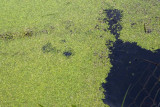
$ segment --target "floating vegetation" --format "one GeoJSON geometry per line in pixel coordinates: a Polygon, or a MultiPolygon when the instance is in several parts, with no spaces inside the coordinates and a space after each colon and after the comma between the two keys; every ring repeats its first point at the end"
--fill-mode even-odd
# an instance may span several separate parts
{"type": "MultiPolygon", "coordinates": [[[[112,65],[113,65],[107,78],[106,79],[106,83],[103,83],[102,86],[105,90],[104,95],[105,93],[105,99],[103,99],[104,103],[109,105],[111,107],[156,107],[160,106],[160,56],[160,49],[155,52],[150,51],[142,48],[135,43],[124,42],[118,38],[120,34],[119,32],[122,28],[119,22],[121,18],[121,11],[117,10],[112,10],[108,9],[110,10],[104,10],[108,17],[104,19],[104,20],[108,21],[110,33],[116,36],[116,40],[117,41],[113,42],[106,43],[106,46],[110,48],[111,54],[110,53],[109,56],[112,65]],[[115,28],[115,24],[117,25],[115,28]]],[[[144,29],[146,33],[150,33],[149,28],[148,30],[144,24],[144,29]]],[[[132,23],[131,26],[133,26],[137,23],[132,23]]]]}

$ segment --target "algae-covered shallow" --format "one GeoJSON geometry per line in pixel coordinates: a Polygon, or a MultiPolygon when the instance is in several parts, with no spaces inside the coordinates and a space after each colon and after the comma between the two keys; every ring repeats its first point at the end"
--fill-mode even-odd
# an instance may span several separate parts
{"type": "Polygon", "coordinates": [[[94,29],[95,25],[99,23],[97,19],[103,3],[92,0],[83,1],[85,0],[78,1],[72,0],[55,0],[57,1],[50,0],[46,1],[46,0],[35,1],[31,0],[23,1],[16,0],[8,1],[1,0],[0,7],[0,56],[0,106],[11,106],[15,107],[20,106],[31,106],[36,107],[40,106],[47,107],[61,107],[65,106],[70,107],[74,106],[78,107],[85,106],[93,106],[100,107],[105,105],[101,99],[104,97],[102,90],[99,90],[101,83],[105,81],[106,73],[110,68],[105,66],[110,66],[108,59],[104,59],[107,57],[108,51],[105,45],[105,40],[108,38],[103,30],[94,29]],[[99,58],[100,54],[103,58],[99,58]]]}
{"type": "Polygon", "coordinates": [[[70,107],[102,107],[109,106],[102,101],[105,97],[103,92],[104,90],[101,86],[108,74],[113,63],[110,62],[109,54],[111,54],[111,50],[105,45],[107,41],[115,41],[114,33],[110,33],[107,29],[112,30],[105,22],[103,19],[105,18],[104,10],[109,9],[117,9],[123,11],[123,18],[116,28],[122,26],[123,28],[120,32],[119,38],[124,41],[135,42],[141,47],[152,51],[158,49],[159,49],[159,28],[158,30],[159,22],[159,12],[160,4],[158,0],[138,0],[123,0],[119,1],[111,0],[65,0],[42,0],[38,1],[32,0],[14,0],[10,1],[0,0],[0,44],[0,106],[26,106],[61,107],[65,106],[70,107]],[[145,39],[145,43],[141,41],[145,39]]]}

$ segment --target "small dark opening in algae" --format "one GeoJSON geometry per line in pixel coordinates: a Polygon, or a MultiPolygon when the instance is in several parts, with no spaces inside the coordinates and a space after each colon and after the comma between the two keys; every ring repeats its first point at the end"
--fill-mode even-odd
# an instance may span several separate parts
{"type": "Polygon", "coordinates": [[[66,57],[68,57],[72,55],[72,54],[73,53],[68,51],[63,53],[66,57]]]}
{"type": "Polygon", "coordinates": [[[107,16],[104,20],[108,21],[109,26],[111,26],[107,29],[111,32],[110,33],[116,36],[116,42],[106,42],[106,46],[108,46],[111,52],[109,56],[112,67],[108,76],[106,79],[106,83],[103,83],[102,86],[105,90],[104,95],[105,93],[105,99],[103,99],[103,102],[111,107],[156,107],[160,106],[160,49],[153,52],[142,48],[135,43],[124,42],[118,38],[120,34],[120,31],[122,28],[119,21],[120,21],[122,15],[121,14],[122,12],[116,9],[112,10],[108,9],[110,10],[105,10],[105,12],[107,16]],[[114,44],[111,48],[110,44],[114,44]],[[117,25],[115,28],[115,24],[117,25]]]}

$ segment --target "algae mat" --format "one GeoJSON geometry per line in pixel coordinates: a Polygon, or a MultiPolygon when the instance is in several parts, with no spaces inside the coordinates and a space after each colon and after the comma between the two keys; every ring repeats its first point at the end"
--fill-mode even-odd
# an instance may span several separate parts
{"type": "Polygon", "coordinates": [[[93,0],[84,1],[84,0],[76,1],[78,0],[42,0],[38,1],[32,0],[23,0],[21,1],[17,0],[7,1],[1,0],[0,7],[1,18],[0,25],[0,100],[0,106],[11,106],[15,107],[20,106],[28,106],[37,107],[41,106],[46,107],[83,107],[85,106],[100,107],[105,105],[101,99],[104,98],[103,89],[100,89],[101,83],[105,81],[106,73],[110,68],[104,66],[110,66],[107,56],[108,51],[105,45],[105,40],[107,39],[105,31],[96,29],[95,27],[99,22],[98,20],[102,4],[101,2],[93,0]]]}
{"type": "Polygon", "coordinates": [[[123,29],[121,30],[120,37],[118,37],[124,41],[135,42],[140,46],[146,49],[153,51],[160,48],[159,42],[159,10],[160,4],[158,0],[137,1],[137,0],[128,1],[124,0],[119,1],[111,0],[104,0],[100,1],[96,0],[66,0],[68,1],[58,0],[53,1],[49,0],[42,0],[38,1],[32,0],[15,0],[9,1],[1,0],[0,9],[0,39],[0,83],[0,106],[28,106],[61,107],[65,106],[70,107],[101,107],[108,106],[102,102],[105,97],[103,92],[104,90],[101,86],[112,66],[110,62],[109,54],[112,54],[108,47],[106,47],[106,41],[116,41],[115,37],[108,30],[109,26],[102,20],[106,17],[102,12],[106,9],[118,9],[123,11],[123,19],[120,24],[122,25],[123,29]],[[141,41],[145,39],[145,43],[141,41]]]}

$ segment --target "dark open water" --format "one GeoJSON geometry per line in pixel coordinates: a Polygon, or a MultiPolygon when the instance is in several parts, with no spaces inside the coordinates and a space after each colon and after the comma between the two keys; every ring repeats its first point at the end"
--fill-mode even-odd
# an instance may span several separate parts
{"type": "Polygon", "coordinates": [[[111,9],[107,10],[104,10],[106,17],[103,21],[108,22],[109,26],[108,30],[111,34],[115,35],[116,40],[117,41],[113,43],[112,41],[106,42],[106,47],[107,45],[112,53],[109,56],[111,60],[111,63],[113,66],[110,71],[107,78],[106,79],[107,82],[102,84],[102,86],[105,90],[104,95],[105,93],[105,99],[103,99],[103,103],[110,105],[110,107],[160,107],[160,49],[156,50],[157,51],[153,53],[153,52],[142,48],[135,43],[124,42],[118,38],[122,29],[122,27],[120,24],[121,19],[123,18],[122,11],[115,9],[111,9]],[[114,44],[111,48],[110,44],[114,44]]]}

